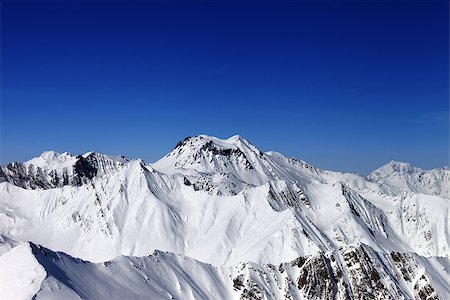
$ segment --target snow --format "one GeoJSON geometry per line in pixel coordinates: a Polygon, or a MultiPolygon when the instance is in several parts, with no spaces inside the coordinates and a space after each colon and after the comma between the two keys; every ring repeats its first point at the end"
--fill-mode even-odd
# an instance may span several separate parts
{"type": "Polygon", "coordinates": [[[13,248],[19,245],[20,245],[20,243],[9,238],[5,236],[0,235],[0,257],[4,254],[8,252],[13,248]]]}
{"type": "Polygon", "coordinates": [[[174,254],[157,251],[147,257],[121,257],[105,263],[95,264],[75,259],[62,253],[55,253],[45,249],[39,249],[33,245],[36,257],[41,264],[48,270],[49,274],[43,285],[43,289],[38,292],[37,299],[55,299],[70,292],[69,298],[98,299],[230,299],[233,293],[225,287],[231,286],[231,280],[223,274],[220,270],[209,265],[200,263],[192,259],[174,254]],[[54,287],[63,287],[64,292],[59,288],[54,287]]]}
{"type": "Polygon", "coordinates": [[[406,192],[420,193],[440,196],[449,199],[450,197],[450,171],[447,167],[430,170],[424,170],[414,167],[407,163],[392,161],[387,164],[370,173],[367,177],[370,181],[378,182],[383,190],[387,193],[397,195],[406,192]]]}
{"type": "Polygon", "coordinates": [[[267,264],[241,263],[227,267],[215,267],[185,256],[159,251],[143,257],[120,257],[108,262],[96,264],[73,258],[63,253],[56,253],[48,249],[32,245],[33,254],[48,274],[36,295],[36,299],[127,299],[231,299],[244,298],[252,294],[262,299],[292,299],[331,298],[332,294],[327,287],[335,285],[336,299],[347,299],[348,287],[351,287],[355,297],[359,299],[365,298],[369,295],[377,295],[379,299],[408,299],[416,297],[421,290],[431,296],[438,295],[444,299],[448,298],[450,277],[446,270],[449,266],[449,259],[435,258],[428,259],[412,254],[385,255],[376,252],[365,244],[354,244],[334,251],[322,252],[278,265],[267,264]],[[334,276],[334,281],[326,280],[329,276],[334,276]],[[431,282],[435,290],[430,292],[431,282]]]}
{"type": "MultiPolygon", "coordinates": [[[[263,153],[239,135],[224,139],[201,135],[185,139],[163,158],[153,164],[90,152],[81,155],[97,171],[93,177],[36,188],[24,176],[18,184],[18,176],[0,183],[0,262],[16,251],[27,260],[29,275],[20,278],[42,278],[35,263],[21,243],[30,242],[67,254],[57,274],[49,272],[36,299],[115,297],[135,298],[140,293],[149,293],[157,298],[215,298],[236,296],[237,291],[229,290],[230,270],[245,262],[269,276],[283,280],[294,280],[301,274],[290,269],[290,278],[268,271],[265,265],[280,265],[304,256],[317,259],[353,245],[366,245],[374,257],[386,257],[392,252],[410,253],[432,272],[416,282],[403,283],[405,291],[397,295],[414,295],[416,289],[427,289],[429,281],[440,295],[448,295],[450,289],[443,278],[448,278],[448,259],[450,255],[450,171],[446,168],[425,171],[405,163],[391,162],[366,176],[322,170],[300,160],[286,157],[274,151],[263,153]],[[156,259],[146,257],[156,250],[169,252],[162,264],[148,265],[156,259]],[[103,285],[94,295],[90,288],[97,281],[103,285]],[[136,273],[132,264],[145,264],[144,269],[136,273]],[[157,277],[151,277],[150,271],[157,272],[157,277]],[[105,271],[104,262],[109,266],[105,271]]],[[[59,176],[77,176],[74,167],[80,157],[48,151],[22,165],[32,171],[34,182],[50,182],[59,176]]],[[[275,281],[268,285],[264,278],[254,277],[259,291],[269,298],[272,292],[281,298],[287,290],[297,299],[305,296],[286,283],[280,291],[275,281]]],[[[354,265],[348,270],[343,267],[346,263],[338,254],[335,268],[344,268],[349,279],[354,270],[361,271],[362,265],[354,265]]],[[[391,269],[383,280],[386,285],[395,278],[391,269]]],[[[38,255],[39,266],[50,263],[38,255]]],[[[12,176],[11,169],[3,168],[5,176],[12,176]]],[[[244,277],[253,277],[250,270],[244,277]]],[[[29,293],[36,288],[31,283],[29,293]]]]}
{"type": "Polygon", "coordinates": [[[68,168],[73,166],[77,159],[76,156],[72,156],[67,151],[61,154],[53,151],[44,151],[41,155],[30,160],[29,160],[23,164],[28,165],[32,165],[44,169],[50,169],[60,171],[65,168],[68,168]]]}
{"type": "Polygon", "coordinates": [[[27,244],[21,244],[0,256],[0,298],[5,299],[29,299],[39,291],[43,280],[46,276],[46,273],[44,269],[38,262],[31,252],[31,247],[27,244]]]}

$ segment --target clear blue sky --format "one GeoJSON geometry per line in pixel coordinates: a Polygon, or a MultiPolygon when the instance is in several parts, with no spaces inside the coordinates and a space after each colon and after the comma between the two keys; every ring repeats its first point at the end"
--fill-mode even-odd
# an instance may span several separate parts
{"type": "Polygon", "coordinates": [[[274,150],[305,160],[321,168],[365,173],[391,160],[407,161],[424,169],[448,165],[449,139],[449,76],[448,1],[272,1],[179,1],[136,2],[128,1],[3,1],[1,8],[1,163],[26,160],[46,150],[65,151],[77,154],[92,150],[113,155],[120,154],[152,162],[163,156],[181,139],[189,135],[206,134],[222,137],[240,134],[263,151],[274,150]]]}

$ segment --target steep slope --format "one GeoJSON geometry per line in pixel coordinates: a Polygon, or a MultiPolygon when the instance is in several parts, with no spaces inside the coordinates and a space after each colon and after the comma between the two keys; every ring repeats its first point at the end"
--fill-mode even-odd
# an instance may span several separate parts
{"type": "Polygon", "coordinates": [[[43,281],[47,274],[46,273],[43,266],[39,264],[35,257],[31,252],[31,247],[27,244],[17,244],[6,252],[0,257],[0,299],[31,299],[40,289],[43,281]]]}
{"type": "MultiPolygon", "coordinates": [[[[264,273],[269,272],[265,265],[278,265],[301,258],[308,259],[315,257],[314,264],[319,265],[324,262],[322,271],[308,270],[303,281],[306,287],[291,291],[292,298],[304,297],[309,298],[333,297],[337,299],[362,295],[353,285],[351,277],[370,269],[379,274],[385,292],[380,298],[409,298],[417,296],[423,285],[427,296],[434,297],[429,287],[448,294],[448,287],[440,282],[445,278],[435,261],[446,264],[450,254],[450,202],[444,194],[450,189],[445,169],[426,171],[403,165],[380,168],[367,177],[318,169],[303,161],[286,157],[276,152],[262,152],[238,135],[225,140],[203,135],[183,140],[168,154],[156,163],[147,164],[141,160],[130,160],[123,157],[112,157],[92,152],[77,156],[47,152],[25,163],[14,163],[0,167],[0,254],[9,252],[21,242],[29,241],[83,260],[90,272],[104,262],[120,260],[125,256],[145,257],[156,250],[169,252],[197,260],[196,264],[211,264],[218,273],[235,268],[243,261],[264,273]],[[413,279],[394,282],[402,263],[395,264],[391,253],[401,253],[406,263],[415,265],[413,279]],[[351,268],[346,265],[352,256],[363,257],[367,254],[369,258],[357,263],[358,267],[351,268]],[[328,272],[329,286],[313,287],[323,273],[328,272]],[[416,280],[422,267],[431,265],[433,271],[420,281],[416,280]],[[435,181],[416,181],[417,173],[435,181]],[[345,251],[358,252],[343,259],[345,251]],[[342,279],[337,279],[337,273],[342,274],[342,279]]],[[[268,299],[284,296],[290,285],[284,285],[282,291],[274,281],[266,288],[261,280],[258,295],[268,299]]],[[[243,288],[234,288],[233,296],[250,297],[251,284],[243,288]]],[[[76,297],[89,295],[67,286],[64,291],[76,297]]],[[[277,278],[298,283],[301,274],[289,275],[289,279],[278,274],[277,278]]],[[[49,278],[42,284],[51,290],[61,284],[49,278]]],[[[205,292],[201,295],[192,290],[193,295],[215,297],[205,292]]],[[[176,297],[192,297],[175,293],[176,297]]],[[[236,273],[226,271],[229,277],[236,273]]]]}
{"type": "Polygon", "coordinates": [[[147,165],[141,160],[118,159],[94,153],[70,159],[66,155],[43,155],[22,165],[37,167],[48,173],[74,169],[73,174],[89,174],[84,176],[74,175],[72,183],[59,188],[31,190],[26,180],[25,189],[6,183],[0,183],[0,212],[3,216],[0,234],[22,241],[32,241],[89,261],[100,262],[122,255],[144,255],[156,249],[183,254],[216,265],[233,264],[243,259],[260,263],[278,263],[314,253],[320,250],[326,251],[357,242],[363,242],[380,251],[413,251],[422,255],[448,256],[449,240],[448,201],[423,195],[407,201],[386,195],[374,184],[356,175],[319,170],[301,161],[286,158],[280,154],[272,152],[264,154],[239,136],[224,140],[203,136],[185,139],[163,159],[152,165],[147,165]],[[79,164],[86,164],[83,172],[76,171],[79,164]]]}
{"type": "Polygon", "coordinates": [[[274,211],[265,198],[269,193],[269,185],[264,185],[234,196],[212,196],[203,191],[197,191],[191,186],[185,185],[181,176],[169,177],[149,170],[138,162],[133,162],[121,171],[109,177],[93,180],[92,184],[88,184],[81,187],[68,186],[61,189],[52,189],[41,191],[26,190],[4,183],[0,184],[0,212],[3,216],[2,220],[1,233],[19,240],[31,240],[91,261],[98,262],[111,259],[121,254],[128,255],[144,255],[156,249],[185,254],[216,265],[231,263],[233,259],[261,262],[288,260],[301,254],[305,255],[318,251],[317,247],[306,239],[291,210],[274,211]]]}
{"type": "Polygon", "coordinates": [[[231,280],[219,270],[209,265],[200,263],[195,260],[173,254],[156,251],[151,255],[143,257],[120,257],[112,261],[96,264],[76,259],[62,253],[56,253],[44,248],[32,245],[33,254],[46,271],[47,276],[43,282],[41,288],[34,298],[39,299],[171,299],[232,299],[232,291],[226,287],[231,286],[231,280]]]}
{"type": "MultiPolygon", "coordinates": [[[[35,299],[197,299],[397,299],[445,299],[450,297],[450,260],[440,258],[424,258],[416,255],[394,252],[387,254],[378,253],[366,245],[352,245],[334,251],[322,252],[306,257],[299,257],[295,260],[277,265],[270,264],[262,265],[244,262],[234,266],[218,268],[186,257],[166,252],[156,251],[145,257],[118,257],[112,261],[96,264],[73,258],[61,252],[57,253],[41,246],[22,244],[10,250],[8,254],[27,263],[32,260],[37,272],[24,277],[20,281],[14,276],[8,280],[15,279],[17,284],[33,278],[33,285],[28,290],[35,293],[35,299]]],[[[1,274],[19,271],[14,267],[4,265],[6,260],[0,258],[1,274]]],[[[16,294],[23,292],[22,298],[28,298],[19,285],[9,285],[8,289],[16,294]]]]}
{"type": "Polygon", "coordinates": [[[255,299],[390,299],[436,299],[440,298],[445,299],[449,297],[448,271],[450,266],[448,259],[433,258],[427,259],[414,255],[393,252],[389,254],[379,254],[366,245],[352,245],[334,251],[320,252],[310,257],[300,257],[293,261],[276,266],[270,265],[259,266],[251,263],[244,263],[232,270],[234,287],[246,298],[255,299]]]}

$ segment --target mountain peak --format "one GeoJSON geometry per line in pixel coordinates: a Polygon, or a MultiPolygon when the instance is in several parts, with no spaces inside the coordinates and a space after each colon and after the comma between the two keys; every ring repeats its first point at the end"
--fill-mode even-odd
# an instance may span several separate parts
{"type": "Polygon", "coordinates": [[[405,191],[411,191],[417,193],[432,195],[438,195],[446,198],[450,198],[450,173],[447,167],[428,170],[424,170],[420,168],[414,167],[408,163],[395,161],[390,161],[390,162],[370,173],[366,178],[370,181],[378,183],[383,191],[389,194],[399,194],[405,191]]]}
{"type": "Polygon", "coordinates": [[[393,170],[397,172],[408,173],[416,170],[419,168],[412,167],[410,163],[403,162],[391,160],[389,163],[384,166],[385,167],[393,170]]]}
{"type": "Polygon", "coordinates": [[[67,152],[61,154],[57,152],[53,151],[44,151],[41,155],[30,160],[25,162],[26,165],[33,165],[42,168],[55,169],[67,167],[72,165],[76,161],[76,157],[67,152]]]}
{"type": "Polygon", "coordinates": [[[157,168],[166,170],[175,168],[194,169],[200,172],[207,172],[220,170],[224,171],[233,165],[236,167],[239,165],[244,168],[251,169],[254,161],[264,154],[245,139],[238,135],[235,135],[227,139],[222,139],[207,135],[197,135],[199,136],[188,137],[177,143],[174,149],[163,158],[153,165],[157,168]]]}
{"type": "Polygon", "coordinates": [[[415,175],[413,174],[419,175],[423,173],[435,173],[435,174],[448,172],[449,169],[448,166],[444,166],[444,167],[426,170],[413,166],[409,163],[392,160],[391,161],[370,173],[367,177],[374,180],[391,176],[406,175],[415,175]]]}
{"type": "Polygon", "coordinates": [[[175,148],[177,148],[186,144],[189,143],[203,144],[208,142],[212,142],[216,144],[218,146],[224,148],[226,148],[234,145],[235,146],[242,144],[246,145],[247,146],[252,146],[250,142],[241,136],[239,135],[235,135],[230,137],[226,139],[223,139],[212,136],[201,134],[202,135],[193,136],[189,136],[178,142],[175,148]]]}
{"type": "Polygon", "coordinates": [[[45,151],[39,156],[46,160],[50,161],[51,160],[59,159],[63,157],[72,156],[67,152],[59,153],[55,151],[54,151],[49,150],[45,151]]]}
{"type": "MultiPolygon", "coordinates": [[[[15,280],[13,287],[20,290],[34,282],[35,289],[27,298],[61,298],[80,297],[96,299],[103,298],[172,298],[350,299],[435,298],[450,299],[449,274],[450,241],[448,226],[448,212],[450,208],[450,172],[441,169],[417,172],[407,163],[392,161],[377,170],[381,180],[373,180],[350,174],[321,170],[299,160],[274,152],[262,153],[239,135],[224,139],[201,135],[184,139],[165,157],[153,165],[145,165],[142,160],[132,160],[91,152],[75,156],[48,151],[34,159],[37,165],[74,161],[70,167],[44,168],[16,163],[0,166],[0,273],[15,280]]],[[[16,294],[5,295],[0,290],[0,299],[15,298],[16,294]]]]}
{"type": "Polygon", "coordinates": [[[94,151],[89,151],[81,155],[85,158],[89,156],[94,156],[99,154],[94,151]]]}
{"type": "Polygon", "coordinates": [[[57,152],[50,150],[46,150],[48,151],[45,151],[39,156],[44,157],[52,157],[59,156],[61,155],[57,152]]]}
{"type": "Polygon", "coordinates": [[[416,168],[412,166],[408,163],[391,160],[391,161],[375,170],[370,173],[367,178],[371,180],[376,181],[380,179],[387,178],[394,176],[395,177],[409,175],[422,172],[423,170],[416,168]]]}
{"type": "Polygon", "coordinates": [[[239,135],[235,135],[227,139],[222,139],[212,136],[201,134],[203,135],[194,136],[192,137],[190,136],[177,143],[174,149],[166,156],[170,156],[172,152],[176,151],[180,152],[186,148],[191,148],[191,150],[199,149],[203,148],[204,150],[208,149],[213,151],[216,149],[220,149],[224,150],[231,149],[246,148],[261,155],[262,155],[262,152],[252,145],[250,142],[239,135]]]}
{"type": "Polygon", "coordinates": [[[391,161],[380,167],[372,172],[373,173],[400,173],[404,174],[411,173],[419,171],[422,171],[422,169],[414,167],[409,163],[392,160],[391,161]]]}

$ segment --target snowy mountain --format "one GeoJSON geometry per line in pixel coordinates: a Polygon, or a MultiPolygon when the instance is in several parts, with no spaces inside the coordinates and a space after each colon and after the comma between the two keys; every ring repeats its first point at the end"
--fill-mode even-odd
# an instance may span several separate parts
{"type": "Polygon", "coordinates": [[[419,168],[412,167],[410,164],[401,162],[391,161],[391,162],[383,166],[369,174],[368,179],[381,184],[385,190],[386,193],[399,194],[406,191],[409,192],[441,196],[445,198],[450,198],[450,169],[446,168],[442,168],[430,170],[423,170],[419,168]]]}
{"type": "Polygon", "coordinates": [[[53,151],[46,151],[39,156],[24,163],[15,162],[0,167],[0,182],[8,182],[24,188],[39,189],[47,189],[72,185],[80,186],[89,180],[106,174],[111,171],[115,171],[124,164],[127,160],[121,157],[114,158],[92,152],[85,153],[84,155],[72,156],[67,152],[60,154],[53,151]]]}
{"type": "Polygon", "coordinates": [[[11,281],[7,288],[0,283],[0,295],[16,295],[21,299],[76,298],[229,299],[233,298],[254,299],[446,299],[450,297],[450,222],[449,218],[450,192],[449,170],[445,168],[426,171],[393,161],[366,176],[322,170],[296,159],[288,158],[277,152],[262,152],[239,135],[225,140],[202,135],[180,141],[171,152],[153,164],[91,152],[76,156],[48,151],[24,163],[11,163],[0,167],[0,277],[11,281]],[[14,267],[13,260],[24,261],[20,266],[14,267]]]}
{"type": "Polygon", "coordinates": [[[390,254],[382,254],[365,245],[350,245],[335,251],[321,252],[277,265],[270,264],[260,265],[248,262],[232,266],[216,267],[184,256],[166,252],[156,251],[147,256],[137,257],[122,256],[110,261],[96,264],[85,261],[32,244],[26,243],[16,247],[0,258],[0,277],[3,283],[17,277],[13,285],[5,285],[3,296],[16,296],[18,291],[25,297],[35,295],[35,299],[233,299],[411,299],[436,299],[440,296],[445,299],[449,298],[450,281],[448,260],[437,258],[426,258],[413,254],[394,252],[390,254]],[[7,265],[13,261],[20,262],[19,266],[7,265]]]}

